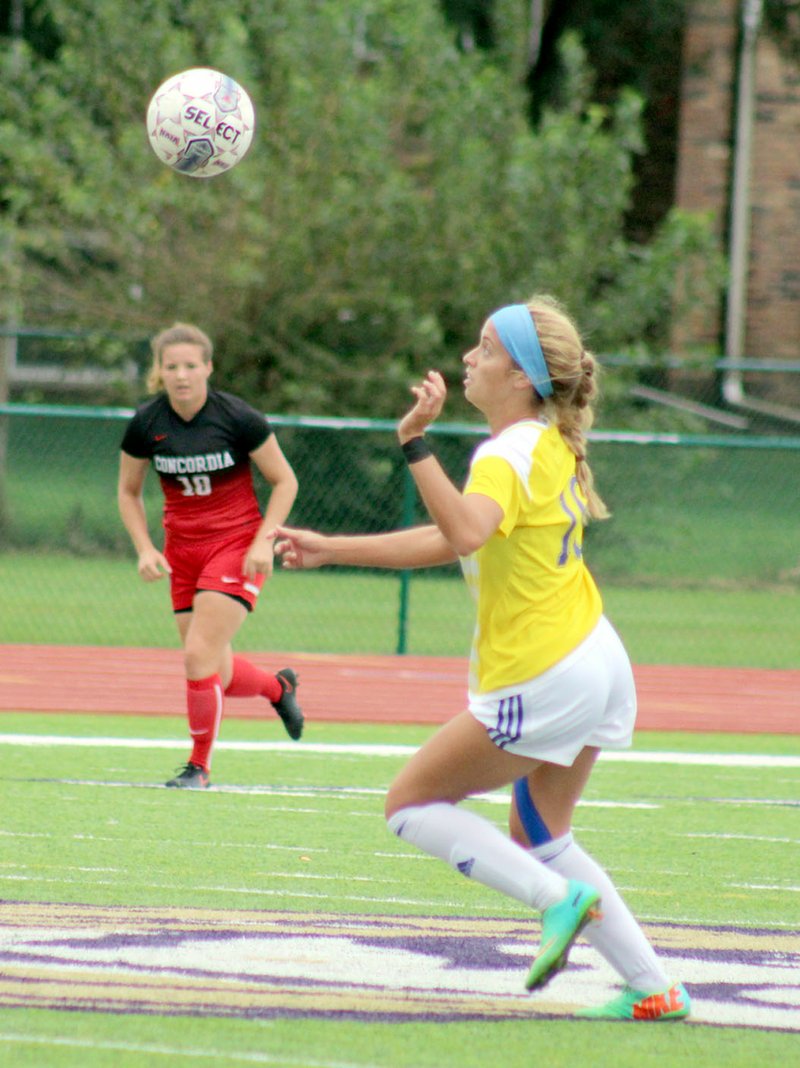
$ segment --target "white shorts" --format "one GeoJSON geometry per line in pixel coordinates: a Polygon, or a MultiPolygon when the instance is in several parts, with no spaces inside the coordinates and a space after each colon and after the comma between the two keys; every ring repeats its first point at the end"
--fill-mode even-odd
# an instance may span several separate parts
{"type": "Polygon", "coordinates": [[[595,628],[584,641],[563,659],[532,680],[487,693],[469,695],[469,712],[485,726],[493,742],[505,751],[570,767],[584,746],[624,750],[631,744],[636,713],[636,692],[630,660],[620,638],[606,617],[602,616],[595,628]]]}

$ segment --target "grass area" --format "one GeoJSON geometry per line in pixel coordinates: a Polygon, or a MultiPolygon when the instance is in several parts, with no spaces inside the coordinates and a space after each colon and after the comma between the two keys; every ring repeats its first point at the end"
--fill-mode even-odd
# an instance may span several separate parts
{"type": "MultiPolygon", "coordinates": [[[[0,642],[168,647],[177,644],[166,582],[147,585],[139,580],[132,559],[25,553],[0,554],[0,584],[4,591],[4,609],[0,619],[0,642]]],[[[621,633],[635,662],[776,668],[797,668],[797,637],[800,632],[800,594],[793,589],[671,589],[604,584],[606,611],[621,633]]],[[[335,571],[292,573],[278,571],[264,589],[261,602],[236,639],[238,649],[389,654],[398,651],[401,585],[397,575],[335,571]]],[[[458,576],[415,575],[411,577],[407,629],[407,652],[422,655],[463,656],[468,652],[474,611],[464,584],[458,576]]]]}
{"type": "MultiPolygon", "coordinates": [[[[790,489],[800,483],[800,449],[593,442],[590,456],[598,485],[612,512],[613,520],[590,527],[587,538],[590,563],[602,580],[619,585],[772,587],[783,584],[797,589],[798,554],[793,533],[800,525],[800,497],[790,489]]],[[[85,417],[18,415],[8,420],[8,471],[2,487],[7,514],[2,528],[8,544],[25,549],[125,552],[128,542],[118,518],[115,497],[118,449],[125,421],[89,415],[85,417]]],[[[401,522],[402,470],[391,432],[369,431],[335,435],[316,427],[280,428],[279,436],[301,482],[293,521],[327,530],[378,530],[401,522]]],[[[460,481],[478,437],[439,432],[436,436],[437,452],[453,478],[460,481]]],[[[148,510],[154,531],[159,523],[160,495],[156,477],[151,474],[145,485],[148,510]]]]}
{"type": "Polygon", "coordinates": [[[752,667],[778,669],[798,669],[800,662],[797,651],[800,632],[800,592],[792,589],[761,590],[753,589],[680,589],[626,588],[607,583],[603,589],[606,612],[622,635],[633,662],[641,664],[679,664],[728,667],[752,667]]]}
{"type": "MultiPolygon", "coordinates": [[[[611,521],[591,525],[586,536],[587,560],[600,581],[608,612],[637,662],[795,668],[800,630],[800,572],[795,532],[800,526],[800,496],[789,489],[800,482],[800,449],[594,442],[591,457],[597,483],[613,512],[611,521]]],[[[176,642],[165,583],[147,588],[138,581],[126,535],[118,519],[115,497],[117,454],[124,421],[87,414],[83,417],[20,415],[8,420],[8,468],[2,488],[6,514],[0,517],[0,578],[4,591],[0,642],[23,642],[168,646],[176,642]]],[[[411,578],[407,632],[399,634],[400,590],[398,576],[357,573],[276,575],[263,594],[262,604],[239,636],[239,648],[332,652],[394,653],[404,643],[408,653],[464,656],[471,637],[472,609],[462,582],[442,573],[411,578]]],[[[279,435],[301,481],[293,521],[335,530],[377,530],[400,523],[403,469],[388,432],[337,434],[311,427],[282,428],[279,435]]],[[[439,432],[435,444],[446,468],[458,479],[478,438],[439,432]]],[[[161,502],[157,479],[151,475],[146,482],[146,502],[153,532],[159,527],[161,502]]]]}
{"type": "Polygon", "coordinates": [[[612,512],[612,520],[589,528],[587,538],[591,563],[604,580],[622,584],[728,586],[792,585],[791,572],[798,564],[798,552],[788,533],[800,523],[800,498],[785,491],[800,474],[800,452],[768,449],[599,445],[592,448],[592,461],[598,485],[612,512]]]}
{"type": "MultiPolygon", "coordinates": [[[[60,948],[49,982],[64,984],[64,968],[78,969],[64,999],[81,995],[81,962],[106,954],[114,990],[145,977],[148,988],[162,991],[163,1013],[103,1011],[102,999],[68,1011],[28,1007],[0,1009],[0,1058],[23,1068],[103,1068],[165,1063],[230,1065],[262,1064],[277,1068],[479,1068],[496,1063],[521,1068],[544,1056],[548,1065],[636,1068],[658,1064],[704,1068],[750,1068],[765,1057],[791,1064],[798,1035],[735,1027],[589,1024],[556,1019],[419,1021],[337,1018],[319,992],[310,1018],[291,1018],[291,1011],[235,1019],[235,999],[215,1010],[216,977],[224,973],[223,991],[235,988],[246,965],[251,987],[263,984],[278,966],[280,940],[320,914],[346,923],[319,928],[314,940],[297,939],[278,987],[292,1006],[308,995],[290,977],[302,973],[316,992],[319,979],[338,990],[336,975],[318,972],[325,944],[365,918],[426,917],[419,938],[437,918],[525,920],[520,907],[421,855],[387,833],[381,814],[382,792],[405,758],[399,755],[309,750],[301,743],[287,750],[248,752],[218,747],[213,778],[223,789],[201,794],[153,789],[185,755],[183,719],[9,714],[0,717],[4,811],[0,896],[8,901],[121,909],[106,934],[101,913],[83,929],[75,916],[52,936],[60,948]],[[169,741],[175,748],[8,744],[7,735],[32,734],[169,741]],[[188,1015],[172,995],[200,975],[207,1011],[188,1015]],[[280,911],[279,935],[262,944],[250,930],[280,911]],[[200,958],[186,957],[195,941],[204,948],[200,958]],[[233,939],[214,933],[222,919],[233,939]],[[147,909],[162,910],[152,922],[141,913],[147,909]],[[169,909],[179,909],[180,924],[169,920],[169,909]],[[133,969],[119,966],[132,953],[133,969]]],[[[599,762],[576,819],[576,833],[616,879],[644,924],[669,923],[692,944],[704,925],[735,928],[737,947],[747,947],[750,930],[796,931],[795,809],[800,769],[787,767],[693,766],[599,762]]],[[[636,749],[800,756],[800,737],[648,734],[638,736],[636,749]]],[[[416,746],[430,731],[419,727],[314,724],[308,742],[416,746]]],[[[273,721],[227,721],[220,741],[283,741],[273,721]]],[[[359,952],[381,945],[386,983],[416,962],[411,945],[382,943],[374,932],[359,952]]],[[[717,980],[696,990],[697,1002],[716,997],[732,958],[723,953],[717,980]]],[[[708,967],[709,950],[689,948],[681,968],[708,967]]],[[[356,970],[348,979],[366,1005],[372,980],[356,970]]],[[[505,808],[475,799],[476,810],[503,825],[505,808]]],[[[552,998],[568,997],[573,967],[552,984],[552,998]]],[[[2,968],[8,978],[26,959],[9,957],[2,968]]],[[[446,967],[436,982],[459,986],[446,967]]],[[[36,944],[45,961],[49,942],[42,934],[36,944]]]]}
{"type": "MultiPolygon", "coordinates": [[[[480,1068],[498,1063],[498,1055],[507,1068],[530,1066],[534,1054],[545,1045],[548,1068],[572,1068],[577,1057],[595,1068],[649,1068],[666,1063],[674,1068],[753,1068],[762,1058],[787,1065],[793,1062],[796,1036],[765,1033],[749,1035],[738,1031],[711,1036],[705,1031],[665,1026],[660,1031],[627,1029],[623,1034],[617,1024],[592,1024],[582,1043],[575,1043],[575,1023],[551,1021],[544,1025],[525,1023],[390,1024],[380,1028],[327,1021],[284,1021],[192,1020],[189,1037],[184,1019],[112,1016],[106,1019],[80,1013],[56,1020],[35,1011],[26,1014],[27,1037],[8,1047],[16,1068],[90,1068],[113,1063],[116,1068],[139,1068],[164,1062],[210,1064],[223,1068],[245,1064],[284,1068],[480,1068]]],[[[0,1012],[0,1030],[12,1030],[16,1022],[14,1013],[0,1012]]]]}
{"type": "MultiPolygon", "coordinates": [[[[406,757],[306,752],[302,744],[276,753],[216,750],[212,780],[223,785],[269,784],[277,790],[375,790],[375,795],[292,799],[284,794],[262,796],[125,789],[124,783],[160,785],[185,757],[185,722],[179,718],[125,718],[120,733],[114,716],[58,717],[6,714],[0,718],[3,733],[53,733],[87,738],[115,736],[172,740],[175,748],[13,747],[2,778],[8,813],[3,826],[8,845],[0,887],[14,887],[13,871],[29,873],[23,884],[25,899],[165,906],[179,901],[193,906],[297,908],[299,889],[306,891],[303,856],[313,851],[313,871],[326,885],[311,897],[322,908],[331,882],[340,885],[336,909],[355,912],[387,911],[379,889],[385,882],[378,857],[404,855],[408,849],[388,836],[382,820],[382,793],[406,757]],[[270,877],[268,859],[257,851],[261,841],[290,854],[297,882],[270,877]],[[202,851],[202,879],[191,858],[202,851]],[[106,781],[121,783],[119,791],[101,788],[106,781]],[[342,849],[341,842],[354,833],[359,840],[342,849]],[[367,876],[363,889],[353,885],[359,875],[367,876]]],[[[656,808],[580,808],[575,827],[588,848],[624,879],[638,915],[652,921],[785,926],[787,919],[785,891],[794,880],[793,857],[783,838],[789,834],[800,780],[798,769],[782,769],[766,776],[762,768],[736,767],[704,768],[700,782],[697,767],[600,762],[583,797],[589,803],[607,800],[656,808]],[[712,890],[698,878],[697,857],[707,872],[723,866],[712,890]],[[768,870],[773,887],[750,893],[740,892],[739,883],[760,882],[768,870]],[[753,827],[754,803],[777,798],[775,807],[758,804],[758,829],[753,827]],[[758,833],[745,851],[734,840],[758,833]],[[741,806],[720,804],[718,798],[747,799],[741,806]],[[691,835],[709,833],[702,847],[691,835]]],[[[392,895],[391,910],[412,915],[443,910],[454,915],[479,903],[500,915],[517,915],[518,906],[468,882],[456,881],[443,865],[404,863],[402,894],[392,895]]],[[[307,743],[417,745],[432,732],[421,727],[316,724],[308,731],[307,743]]],[[[286,740],[274,721],[229,721],[222,727],[221,742],[286,740]]],[[[761,741],[772,756],[800,754],[800,736],[775,736],[761,741]]],[[[691,735],[678,744],[686,752],[718,752],[718,737],[691,735]]],[[[676,735],[655,735],[639,733],[636,749],[675,749],[676,735]]],[[[759,752],[751,736],[726,736],[731,752],[759,752]]],[[[483,808],[503,823],[504,809],[483,808]]]]}
{"type": "MultiPolygon", "coordinates": [[[[163,1063],[214,1065],[219,1068],[243,1065],[265,1065],[269,1068],[467,1068],[481,1068],[498,1063],[498,1055],[507,1068],[529,1067],[536,1052],[546,1045],[547,1068],[572,1068],[577,1057],[595,1068],[653,1068],[664,1063],[676,1068],[753,1068],[762,1058],[789,1065],[794,1054],[796,1036],[765,1033],[748,1035],[739,1030],[710,1036],[708,1032],[667,1026],[644,1033],[631,1028],[622,1033],[617,1024],[592,1024],[582,1043],[575,1043],[575,1023],[551,1021],[544,1025],[525,1023],[390,1024],[382,1027],[325,1021],[192,1020],[190,1029],[184,1019],[113,1016],[106,1018],[81,1013],[55,1019],[44,1013],[26,1013],[27,1036],[7,1046],[16,1068],[90,1068],[113,1063],[116,1068],[135,1068],[163,1063]]],[[[0,1011],[0,1033],[19,1026],[14,1014],[0,1011]]]]}

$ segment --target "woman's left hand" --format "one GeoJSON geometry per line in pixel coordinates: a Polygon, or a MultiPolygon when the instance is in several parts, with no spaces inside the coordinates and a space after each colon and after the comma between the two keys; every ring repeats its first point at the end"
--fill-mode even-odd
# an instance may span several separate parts
{"type": "Polygon", "coordinates": [[[447,394],[445,382],[441,374],[436,371],[429,371],[420,384],[411,387],[411,391],[416,399],[415,405],[402,419],[398,425],[397,433],[401,444],[423,434],[427,428],[441,413],[447,394]]]}
{"type": "Polygon", "coordinates": [[[258,574],[263,574],[267,579],[271,576],[274,566],[274,536],[266,536],[262,533],[258,535],[250,547],[244,559],[242,571],[247,578],[253,578],[258,574]]]}

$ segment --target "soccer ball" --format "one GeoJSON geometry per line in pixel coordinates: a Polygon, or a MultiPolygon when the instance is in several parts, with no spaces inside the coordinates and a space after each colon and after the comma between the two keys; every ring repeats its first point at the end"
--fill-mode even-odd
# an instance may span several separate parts
{"type": "Polygon", "coordinates": [[[194,68],[175,74],[161,84],[151,98],[147,112],[147,133],[151,146],[160,160],[178,172],[194,177],[209,178],[229,170],[241,160],[251,144],[255,123],[253,105],[246,91],[231,77],[210,68],[194,68]]]}

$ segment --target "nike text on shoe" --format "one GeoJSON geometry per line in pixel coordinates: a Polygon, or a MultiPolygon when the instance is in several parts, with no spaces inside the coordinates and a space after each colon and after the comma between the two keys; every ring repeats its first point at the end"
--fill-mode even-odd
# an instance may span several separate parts
{"type": "Polygon", "coordinates": [[[559,971],[565,967],[572,944],[589,921],[601,915],[599,909],[600,895],[593,886],[574,880],[569,880],[567,893],[561,901],[542,912],[542,931],[540,948],[534,960],[525,985],[528,990],[540,989],[559,971]]]}
{"type": "Polygon", "coordinates": [[[676,983],[665,991],[649,994],[626,987],[619,996],[601,1006],[585,1008],[577,1011],[576,1015],[582,1018],[634,1021],[664,1021],[685,1019],[691,1014],[691,999],[682,983],[676,983]]]}
{"type": "Polygon", "coordinates": [[[176,776],[165,783],[166,787],[174,788],[195,789],[206,789],[210,784],[210,777],[208,771],[201,766],[188,761],[176,776]]]}
{"type": "Polygon", "coordinates": [[[289,736],[294,740],[300,739],[303,731],[304,719],[301,709],[296,700],[296,691],[298,684],[296,673],[289,667],[276,672],[276,676],[282,688],[282,694],[279,700],[272,705],[281,719],[289,736]]]}

